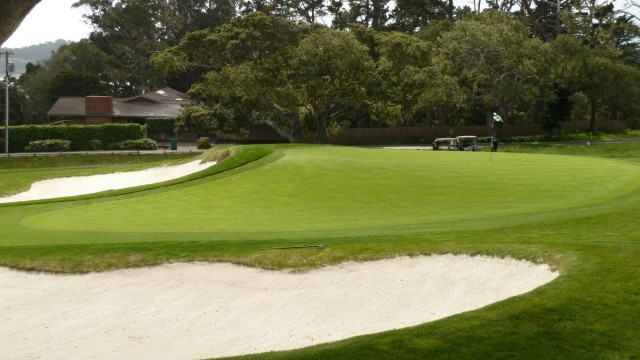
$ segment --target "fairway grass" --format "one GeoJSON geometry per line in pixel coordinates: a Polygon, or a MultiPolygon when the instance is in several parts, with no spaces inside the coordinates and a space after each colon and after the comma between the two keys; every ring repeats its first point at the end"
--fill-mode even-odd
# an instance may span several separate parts
{"type": "MultiPolygon", "coordinates": [[[[253,170],[195,186],[189,186],[138,197],[104,201],[87,205],[78,204],[61,210],[45,211],[21,219],[20,224],[23,228],[35,231],[55,231],[127,233],[127,241],[154,241],[156,234],[177,233],[182,240],[191,240],[190,233],[208,234],[209,240],[289,238],[303,239],[329,233],[335,236],[346,236],[437,229],[448,227],[453,223],[475,225],[479,220],[497,218],[509,219],[593,204],[629,193],[637,187],[638,166],[600,159],[521,154],[502,154],[491,162],[479,153],[444,152],[407,152],[399,154],[391,151],[337,147],[303,147],[283,150],[284,156],[253,170]]],[[[55,244],[56,239],[31,239],[32,244],[55,244]]],[[[107,237],[99,242],[111,242],[107,237]]]]}
{"type": "Polygon", "coordinates": [[[447,253],[479,254],[546,262],[562,274],[556,281],[534,291],[478,310],[407,329],[369,335],[295,351],[260,355],[255,358],[299,359],[358,358],[422,359],[426,358],[471,359],[483,358],[566,359],[636,358],[640,351],[640,208],[638,149],[624,149],[626,160],[597,157],[539,154],[448,152],[407,151],[321,146],[257,146],[239,148],[237,153],[196,178],[162,187],[152,186],[116,196],[83,198],[71,201],[0,207],[0,264],[21,269],[82,272],[192,260],[227,261],[266,268],[309,268],[351,260],[368,260],[400,255],[447,253]],[[278,250],[272,248],[326,243],[327,248],[278,250]]]}

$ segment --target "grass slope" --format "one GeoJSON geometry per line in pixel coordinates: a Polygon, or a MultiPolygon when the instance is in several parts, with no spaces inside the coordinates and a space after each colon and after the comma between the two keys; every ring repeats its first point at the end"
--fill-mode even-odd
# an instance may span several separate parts
{"type": "MultiPolygon", "coordinates": [[[[152,186],[115,197],[94,197],[72,201],[0,207],[0,264],[27,269],[58,271],[90,271],[171,261],[222,260],[270,268],[304,268],[343,261],[372,259],[400,254],[465,253],[516,257],[548,262],[563,272],[557,280],[535,291],[475,311],[407,329],[365,336],[296,351],[259,355],[254,358],[294,359],[359,358],[425,359],[476,359],[480,358],[631,359],[640,355],[640,244],[638,162],[558,155],[496,153],[490,162],[487,153],[427,152],[306,146],[300,147],[243,147],[205,176],[162,188],[152,186]],[[261,250],[272,246],[329,243],[326,249],[261,250]]],[[[640,159],[640,146],[624,149],[626,159],[640,159]]]]}
{"type": "Polygon", "coordinates": [[[73,176],[81,176],[126,171],[132,171],[193,158],[194,155],[182,154],[174,155],[93,155],[67,155],[36,157],[6,157],[0,158],[0,197],[28,190],[32,183],[43,179],[73,176]]]}

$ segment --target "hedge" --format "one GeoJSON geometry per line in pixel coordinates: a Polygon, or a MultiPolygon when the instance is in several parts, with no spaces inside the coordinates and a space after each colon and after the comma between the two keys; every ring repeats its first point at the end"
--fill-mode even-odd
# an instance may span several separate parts
{"type": "Polygon", "coordinates": [[[146,123],[149,132],[164,132],[173,133],[175,129],[176,117],[158,117],[156,118],[147,118],[146,123]]]}
{"type": "Polygon", "coordinates": [[[71,150],[75,151],[92,150],[96,143],[95,140],[99,140],[104,147],[109,146],[111,144],[127,140],[136,140],[144,137],[145,127],[139,124],[104,124],[100,125],[32,125],[10,126],[9,133],[9,144],[11,152],[22,152],[29,143],[33,141],[55,139],[71,140],[71,150]]]}

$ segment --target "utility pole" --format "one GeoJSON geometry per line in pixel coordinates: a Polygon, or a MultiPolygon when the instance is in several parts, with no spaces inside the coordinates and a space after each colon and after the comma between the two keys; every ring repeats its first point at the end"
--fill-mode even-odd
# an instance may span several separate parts
{"type": "Polygon", "coordinates": [[[5,133],[5,153],[9,156],[9,69],[9,55],[13,55],[13,53],[7,51],[4,53],[5,57],[5,68],[6,72],[5,81],[6,86],[5,89],[5,127],[4,125],[5,133]]]}

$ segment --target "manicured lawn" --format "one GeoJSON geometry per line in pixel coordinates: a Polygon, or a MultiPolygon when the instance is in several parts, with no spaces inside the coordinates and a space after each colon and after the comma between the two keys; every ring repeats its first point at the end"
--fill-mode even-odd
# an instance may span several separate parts
{"type": "Polygon", "coordinates": [[[562,359],[632,359],[640,355],[640,180],[640,145],[627,144],[583,156],[552,155],[563,150],[544,149],[543,153],[490,153],[406,151],[320,146],[255,146],[238,148],[235,155],[200,175],[165,187],[151,186],[133,193],[119,192],[117,196],[85,197],[72,201],[0,206],[0,264],[19,268],[56,271],[92,271],[173,261],[220,260],[270,268],[305,268],[349,260],[362,260],[406,254],[465,253],[515,257],[547,262],[562,272],[557,280],[532,292],[475,311],[411,328],[371,335],[295,351],[255,356],[259,358],[300,359],[354,358],[423,359],[547,358],[562,359]],[[270,247],[327,243],[327,249],[274,250],[270,247]]]}
{"type": "Polygon", "coordinates": [[[165,163],[178,161],[185,159],[193,158],[193,155],[177,154],[179,155],[70,155],[30,157],[0,157],[0,196],[16,193],[27,190],[31,183],[42,179],[72,176],[81,176],[85,175],[137,170],[148,167],[158,166],[165,163]]]}

